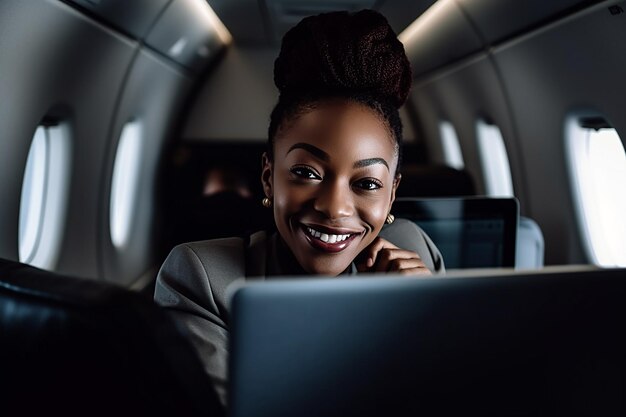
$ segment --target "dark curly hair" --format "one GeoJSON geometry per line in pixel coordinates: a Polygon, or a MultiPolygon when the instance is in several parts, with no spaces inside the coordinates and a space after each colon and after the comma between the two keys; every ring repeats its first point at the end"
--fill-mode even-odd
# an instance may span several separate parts
{"type": "Polygon", "coordinates": [[[402,128],[398,110],[406,101],[412,81],[411,69],[402,44],[384,17],[376,11],[363,10],[356,13],[336,12],[307,17],[286,33],[282,41],[281,50],[274,67],[274,81],[280,92],[279,101],[272,112],[268,135],[268,154],[272,159],[274,139],[283,123],[315,108],[320,102],[335,98],[351,100],[367,106],[376,112],[386,124],[397,145],[398,168],[401,162],[402,128]]]}

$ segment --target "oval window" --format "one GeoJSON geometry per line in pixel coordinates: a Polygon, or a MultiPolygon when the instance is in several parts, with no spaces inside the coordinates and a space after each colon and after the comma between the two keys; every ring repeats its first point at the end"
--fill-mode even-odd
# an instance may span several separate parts
{"type": "Polygon", "coordinates": [[[487,195],[495,197],[513,197],[514,193],[508,156],[502,135],[498,126],[479,120],[476,126],[478,145],[482,163],[486,190],[487,195]]]}
{"type": "Polygon", "coordinates": [[[110,231],[112,243],[118,248],[126,247],[130,235],[140,171],[142,136],[142,124],[138,121],[131,121],[124,125],[117,148],[113,171],[110,201],[110,231]]]}
{"type": "Polygon", "coordinates": [[[616,130],[601,117],[569,117],[566,123],[566,146],[568,153],[570,170],[579,223],[584,237],[587,251],[594,264],[604,266],[626,266],[626,187],[626,153],[622,142],[616,130]]]}
{"type": "Polygon", "coordinates": [[[62,241],[62,235],[65,225],[65,215],[68,196],[70,164],[70,150],[69,127],[62,123],[48,123],[37,128],[29,151],[22,186],[19,217],[18,250],[20,262],[27,263],[40,268],[53,270],[56,264],[62,241]]]}
{"type": "Polygon", "coordinates": [[[447,121],[440,121],[439,128],[444,156],[447,165],[460,170],[464,168],[464,162],[458,137],[455,129],[451,122],[447,121]]]}

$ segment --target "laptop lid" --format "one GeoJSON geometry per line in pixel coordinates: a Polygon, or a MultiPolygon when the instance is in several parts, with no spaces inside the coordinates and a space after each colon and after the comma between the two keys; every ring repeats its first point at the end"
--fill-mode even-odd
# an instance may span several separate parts
{"type": "Polygon", "coordinates": [[[240,288],[234,296],[232,307],[230,373],[230,409],[232,417],[273,416],[394,416],[472,414],[479,415],[511,415],[566,414],[613,415],[626,413],[626,336],[623,330],[626,322],[626,269],[613,270],[563,270],[505,275],[419,279],[394,278],[304,279],[267,282],[240,288]]]}

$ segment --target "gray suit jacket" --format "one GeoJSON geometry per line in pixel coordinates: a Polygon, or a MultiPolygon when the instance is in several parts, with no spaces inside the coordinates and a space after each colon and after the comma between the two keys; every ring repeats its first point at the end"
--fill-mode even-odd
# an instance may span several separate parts
{"type": "MultiPolygon", "coordinates": [[[[227,288],[236,280],[264,280],[266,276],[280,275],[280,268],[272,252],[275,248],[275,236],[268,238],[264,232],[259,232],[252,235],[249,240],[236,237],[195,242],[178,245],[171,252],[160,269],[157,279],[154,298],[156,303],[168,309],[175,320],[186,330],[204,365],[205,372],[211,377],[222,402],[226,404],[228,353],[228,301],[227,288]]],[[[426,266],[434,273],[444,272],[443,260],[440,253],[428,236],[412,222],[398,218],[392,225],[387,225],[379,235],[403,249],[412,250],[419,254],[426,266]]]]}

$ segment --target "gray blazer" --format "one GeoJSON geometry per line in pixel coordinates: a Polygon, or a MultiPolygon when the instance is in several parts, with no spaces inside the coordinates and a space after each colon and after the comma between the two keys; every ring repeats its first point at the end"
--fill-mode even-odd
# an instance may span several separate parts
{"type": "MultiPolygon", "coordinates": [[[[264,280],[266,276],[280,275],[280,265],[276,265],[276,258],[272,252],[275,248],[275,236],[269,238],[263,231],[252,235],[249,240],[237,237],[187,243],[176,246],[167,257],[158,274],[154,298],[156,303],[168,309],[175,320],[189,333],[189,337],[204,365],[205,372],[211,377],[222,404],[226,404],[228,353],[228,305],[227,288],[236,280],[264,280]]],[[[426,234],[412,222],[398,218],[392,225],[385,226],[379,235],[403,249],[412,250],[419,254],[426,266],[434,273],[440,273],[445,271],[442,257],[438,249],[426,234]]]]}

